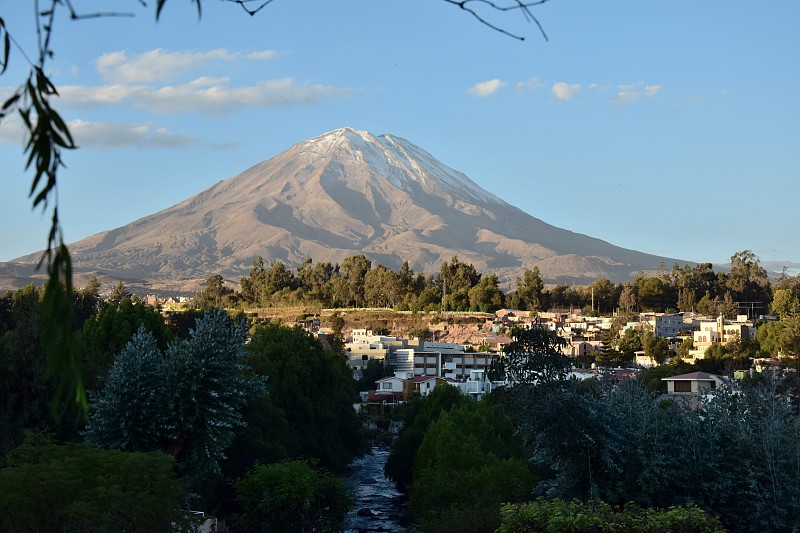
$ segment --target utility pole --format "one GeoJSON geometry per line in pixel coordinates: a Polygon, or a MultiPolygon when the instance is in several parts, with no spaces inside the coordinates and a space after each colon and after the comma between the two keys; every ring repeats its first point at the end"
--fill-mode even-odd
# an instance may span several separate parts
{"type": "Polygon", "coordinates": [[[442,303],[442,313],[446,312],[446,278],[443,278],[443,282],[442,303]]]}

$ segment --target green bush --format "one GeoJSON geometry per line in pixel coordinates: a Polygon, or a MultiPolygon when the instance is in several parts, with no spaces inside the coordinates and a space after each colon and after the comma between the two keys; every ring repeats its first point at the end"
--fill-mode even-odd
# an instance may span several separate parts
{"type": "Polygon", "coordinates": [[[708,515],[694,505],[682,506],[674,506],[667,509],[643,508],[632,502],[627,503],[623,508],[613,507],[608,504],[598,500],[592,502],[553,500],[539,498],[532,502],[521,504],[504,504],[501,509],[502,524],[496,533],[570,532],[577,533],[592,533],[599,532],[662,533],[669,532],[692,533],[721,532],[726,531],[717,518],[708,515]]]}
{"type": "Polygon", "coordinates": [[[174,459],[160,452],[143,453],[106,450],[83,444],[57,444],[48,437],[37,434],[28,434],[23,444],[7,455],[5,468],[0,469],[0,531],[49,531],[136,532],[169,531],[184,522],[184,512],[180,509],[184,492],[183,484],[174,474],[174,459]]]}
{"type": "Polygon", "coordinates": [[[257,465],[235,484],[237,499],[244,510],[236,519],[237,523],[248,531],[282,533],[294,533],[298,531],[332,532],[341,531],[352,501],[344,480],[325,471],[313,469],[313,464],[303,460],[290,460],[268,465],[257,465]]]}

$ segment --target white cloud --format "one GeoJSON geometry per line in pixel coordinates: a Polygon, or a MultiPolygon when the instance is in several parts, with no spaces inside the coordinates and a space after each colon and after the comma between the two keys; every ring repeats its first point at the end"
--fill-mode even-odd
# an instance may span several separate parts
{"type": "Polygon", "coordinates": [[[59,89],[62,101],[68,104],[85,108],[128,104],[154,113],[175,114],[190,111],[215,115],[228,114],[243,107],[277,107],[314,104],[328,100],[348,96],[353,90],[316,84],[312,85],[298,85],[290,78],[263,81],[251,86],[229,87],[227,78],[201,77],[184,84],[159,86],[119,84],[93,87],[81,86],[64,86],[59,89]]]}
{"type": "Polygon", "coordinates": [[[567,101],[574,97],[583,87],[579,84],[570,84],[563,82],[558,82],[553,85],[551,89],[552,94],[559,100],[563,101],[567,101]]]}
{"type": "Polygon", "coordinates": [[[642,82],[638,82],[633,84],[621,84],[617,86],[617,93],[612,100],[613,105],[620,107],[630,103],[653,97],[661,91],[661,85],[646,85],[642,82]]]}
{"type": "Polygon", "coordinates": [[[23,126],[22,122],[16,114],[8,117],[1,122],[0,123],[0,142],[3,142],[17,145],[21,147],[24,145],[26,139],[27,133],[23,126]]]}
{"type": "Polygon", "coordinates": [[[539,77],[532,77],[527,80],[516,83],[515,90],[519,93],[521,93],[533,90],[544,86],[539,77]]]}
{"type": "Polygon", "coordinates": [[[270,50],[265,50],[249,53],[231,52],[225,49],[217,49],[204,52],[168,52],[161,49],[154,49],[130,57],[123,51],[110,52],[102,55],[95,61],[96,68],[103,78],[112,82],[123,83],[142,83],[165,82],[173,79],[178,75],[195,69],[211,61],[268,60],[275,56],[277,52],[270,50]]]}
{"type": "Polygon", "coordinates": [[[130,147],[149,149],[154,148],[164,148],[169,149],[186,147],[198,143],[195,138],[182,134],[170,132],[165,128],[157,127],[147,124],[131,124],[100,122],[89,122],[76,119],[67,122],[76,144],[80,147],[89,147],[107,149],[130,147]]]}
{"type": "MultiPolygon", "coordinates": [[[[197,143],[198,139],[185,135],[171,132],[161,127],[155,127],[150,124],[133,124],[102,122],[90,122],[78,119],[67,121],[67,126],[78,148],[90,148],[111,149],[129,147],[145,149],[160,148],[170,149],[186,147],[197,143]]],[[[0,141],[18,145],[22,145],[28,134],[19,118],[15,117],[0,124],[0,141]]]]}
{"type": "Polygon", "coordinates": [[[508,83],[497,79],[493,79],[486,81],[477,83],[468,89],[468,92],[479,97],[487,97],[492,95],[508,83]]]}
{"type": "Polygon", "coordinates": [[[661,86],[659,85],[647,85],[649,86],[645,86],[645,96],[649,98],[650,97],[655,96],[661,90],[661,86]]]}

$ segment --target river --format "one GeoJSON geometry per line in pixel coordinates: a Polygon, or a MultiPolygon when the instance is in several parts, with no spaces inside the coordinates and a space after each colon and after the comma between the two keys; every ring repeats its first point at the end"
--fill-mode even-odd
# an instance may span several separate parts
{"type": "Polygon", "coordinates": [[[407,528],[406,497],[397,490],[393,482],[383,475],[384,466],[390,451],[389,447],[381,444],[373,444],[371,453],[353,461],[348,468],[347,477],[352,486],[355,504],[347,519],[346,533],[387,532],[395,532],[407,528]]]}

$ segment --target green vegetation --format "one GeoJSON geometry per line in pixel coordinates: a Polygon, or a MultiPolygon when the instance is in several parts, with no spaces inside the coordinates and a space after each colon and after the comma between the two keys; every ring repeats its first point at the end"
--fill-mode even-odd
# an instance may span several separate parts
{"type": "Polygon", "coordinates": [[[415,397],[406,405],[401,415],[404,425],[397,442],[392,451],[385,466],[385,475],[394,482],[402,490],[408,490],[413,480],[413,468],[417,453],[430,426],[445,412],[465,403],[468,399],[453,387],[435,387],[429,395],[423,398],[415,397]]]}
{"type": "Polygon", "coordinates": [[[537,323],[528,328],[515,328],[512,332],[512,341],[505,349],[503,354],[494,361],[490,373],[492,379],[501,380],[522,384],[538,383],[543,384],[564,380],[572,364],[571,360],[563,354],[563,348],[567,343],[566,339],[547,329],[542,325],[537,323]]]}
{"type": "MultiPolygon", "coordinates": [[[[171,521],[180,522],[187,508],[199,508],[230,520],[236,514],[251,511],[237,503],[233,484],[259,461],[265,465],[299,457],[337,473],[367,447],[361,424],[352,408],[356,385],[341,355],[323,349],[319,342],[301,330],[272,325],[255,329],[254,342],[245,348],[245,325],[219,309],[170,317],[171,330],[158,312],[128,295],[124,286],[115,288],[119,301],[101,303],[94,285],[78,293],[85,318],[75,323],[75,335],[83,347],[81,364],[93,384],[88,425],[70,423],[52,416],[53,385],[45,377],[47,347],[42,334],[42,292],[31,287],[0,297],[0,388],[5,402],[0,403],[0,453],[7,456],[3,476],[29,475],[32,484],[41,474],[21,474],[20,453],[29,455],[30,444],[21,445],[26,430],[50,431],[61,444],[48,441],[49,451],[90,455],[102,466],[108,457],[124,465],[141,464],[141,457],[162,457],[176,493],[159,501],[177,508],[171,521]],[[84,439],[95,446],[76,444],[84,439]]],[[[161,526],[128,524],[126,515],[102,518],[80,498],[93,498],[113,510],[101,494],[119,489],[99,483],[97,469],[77,468],[69,472],[69,483],[46,486],[60,492],[57,497],[42,489],[42,498],[70,508],[48,517],[45,505],[31,501],[27,508],[37,510],[23,520],[15,513],[3,515],[9,524],[32,524],[41,530],[152,531],[169,529],[161,526]],[[86,487],[83,492],[72,489],[73,485],[86,487]]],[[[34,483],[28,492],[3,491],[7,498],[34,498],[34,483]]],[[[148,504],[143,490],[142,502],[160,514],[159,506],[148,504]]],[[[115,470],[108,466],[111,484],[115,470]]],[[[145,520],[149,515],[141,513],[136,520],[145,520]]],[[[126,491],[119,498],[133,499],[126,491]]],[[[131,477],[133,490],[139,481],[131,477]]],[[[141,466],[142,473],[153,469],[141,466]]],[[[52,463],[47,468],[62,468],[52,463]]]]}
{"type": "Polygon", "coordinates": [[[256,465],[240,480],[235,483],[237,499],[244,511],[236,516],[235,522],[249,532],[292,533],[300,531],[311,531],[330,533],[341,531],[345,524],[345,519],[351,505],[351,498],[347,487],[343,480],[323,470],[316,469],[310,461],[290,460],[269,465],[256,465]]]}
{"type": "Polygon", "coordinates": [[[173,459],[161,452],[133,453],[102,449],[82,444],[57,444],[49,437],[39,434],[29,434],[23,444],[7,455],[4,468],[0,468],[0,531],[92,531],[105,532],[128,531],[170,531],[187,523],[182,505],[184,490],[182,482],[175,476],[173,459]]]}
{"type": "Polygon", "coordinates": [[[612,532],[647,533],[703,533],[722,532],[726,530],[717,519],[706,514],[694,505],[672,507],[663,510],[650,508],[642,508],[630,501],[621,508],[615,508],[602,501],[583,502],[578,500],[566,501],[558,499],[552,500],[537,498],[534,502],[522,504],[504,504],[501,511],[503,523],[496,533],[572,532],[577,533],[612,532]]]}
{"type": "MultiPolygon", "coordinates": [[[[702,264],[616,286],[602,279],[587,288],[542,288],[537,271],[527,272],[519,295],[504,295],[493,275],[484,276],[454,257],[434,276],[417,275],[406,265],[397,273],[357,256],[338,265],[304,263],[294,274],[281,265],[255,266],[241,293],[226,288],[218,276],[209,280],[197,309],[165,317],[132,296],[122,284],[114,287],[111,300],[101,301],[96,280],[74,294],[73,335],[81,349],[77,363],[91,387],[91,416],[86,427],[53,415],[53,394],[60,382],[45,378],[49,346],[42,329],[44,292],[30,287],[0,298],[0,448],[7,458],[0,476],[19,476],[32,443],[22,444],[26,429],[51,432],[57,440],[38,443],[54,453],[113,453],[114,461],[134,464],[142,454],[166,461],[170,473],[155,485],[173,490],[153,512],[180,518],[191,502],[230,521],[239,516],[239,527],[256,530],[269,520],[336,531],[348,505],[336,474],[367,447],[362,425],[352,408],[357,386],[336,342],[324,345],[303,330],[271,323],[252,326],[252,342],[244,346],[244,324],[213,307],[220,304],[238,307],[314,301],[334,305],[379,305],[411,309],[488,309],[512,303],[535,310],[563,303],[602,312],[607,306],[686,305],[738,313],[737,298],[767,298],[772,288],[763,284],[756,258],[740,253],[733,273],[716,275],[702,264]],[[289,499],[270,510],[275,494],[289,499]],[[108,451],[77,444],[84,439],[108,451]]],[[[775,285],[775,300],[766,302],[782,319],[760,325],[756,341],[739,340],[710,350],[696,367],[674,361],[643,373],[640,383],[572,382],[565,380],[568,363],[560,336],[540,326],[512,331],[513,342],[492,371],[519,384],[476,403],[449,386],[436,387],[428,397],[414,399],[397,412],[406,422],[386,465],[386,474],[410,494],[410,507],[419,526],[426,530],[490,531],[514,523],[500,513],[502,503],[528,501],[534,493],[553,501],[605,502],[599,522],[634,531],[685,520],[688,530],[718,520],[732,530],[783,530],[800,521],[800,444],[797,413],[800,379],[752,378],[736,396],[722,391],[700,412],[675,403],[654,401],[665,385],[661,378],[694,370],[720,372],[749,366],[752,357],[779,353],[790,358],[800,353],[799,280],[783,276],[775,285]]],[[[41,503],[31,502],[32,516],[3,515],[15,527],[70,528],[74,522],[99,530],[148,528],[132,525],[121,510],[112,526],[75,496],[81,518],[70,509],[47,517],[41,503]]],[[[665,343],[645,330],[628,329],[618,336],[629,317],[622,313],[604,336],[604,362],[625,362],[640,348],[657,360],[667,356],[665,343]]],[[[103,491],[91,468],[76,469],[68,482],[103,491]]],[[[389,328],[392,321],[373,313],[361,321],[375,331],[389,328]]],[[[367,370],[370,382],[388,370],[375,362],[367,370]]],[[[338,336],[344,328],[344,317],[337,313],[330,322],[338,336]]],[[[32,491],[13,493],[8,498],[34,498],[32,491]]],[[[67,491],[53,505],[72,505],[67,491]]],[[[578,516],[595,516],[581,507],[578,516]]],[[[424,334],[424,321],[414,324],[424,334]]]]}
{"type": "Polygon", "coordinates": [[[336,472],[340,471],[356,456],[366,452],[366,444],[360,421],[352,408],[357,391],[350,371],[341,355],[324,349],[318,340],[301,329],[271,324],[257,327],[247,349],[246,365],[257,375],[267,380],[268,391],[267,400],[277,416],[286,422],[280,425],[287,429],[279,443],[271,436],[268,427],[262,428],[262,439],[273,442],[272,447],[279,446],[287,451],[287,458],[307,457],[316,458],[321,466],[336,472]]]}
{"type": "Polygon", "coordinates": [[[541,387],[514,387],[506,400],[506,406],[526,443],[532,451],[530,458],[534,473],[540,478],[535,491],[551,499],[592,501],[599,499],[611,505],[623,505],[630,501],[644,507],[664,508],[694,504],[706,512],[719,517],[723,524],[732,530],[789,531],[800,519],[800,503],[796,496],[800,490],[800,422],[791,404],[778,392],[777,383],[767,381],[746,386],[738,394],[721,389],[703,409],[692,410],[677,402],[655,402],[656,395],[636,382],[615,385],[609,382],[562,383],[541,387]]]}
{"type": "Polygon", "coordinates": [[[521,502],[528,499],[533,483],[533,478],[526,466],[521,442],[516,437],[510,420],[499,407],[488,401],[477,402],[469,400],[444,413],[428,427],[413,464],[414,478],[409,491],[411,509],[424,531],[457,532],[475,532],[492,531],[500,525],[499,507],[502,502],[521,502]]]}
{"type": "MultiPolygon", "coordinates": [[[[693,311],[732,318],[741,313],[764,314],[771,310],[772,290],[766,272],[753,252],[745,250],[731,256],[731,272],[715,273],[710,262],[681,267],[676,263],[671,270],[663,268],[659,274],[650,276],[640,273],[634,281],[615,285],[607,279],[599,279],[584,287],[573,287],[562,284],[546,289],[538,267],[525,271],[522,278],[517,278],[516,291],[507,294],[500,289],[497,274],[477,272],[473,265],[460,261],[457,256],[443,262],[438,272],[432,275],[416,274],[406,261],[398,271],[376,264],[361,254],[346,258],[341,264],[315,263],[310,258],[299,266],[296,275],[279,260],[267,266],[261,256],[255,260],[248,275],[241,279],[241,293],[225,287],[219,275],[211,276],[206,283],[206,288],[195,297],[195,304],[200,307],[273,307],[303,305],[313,307],[380,307],[417,311],[459,311],[492,312],[505,306],[537,312],[552,308],[584,310],[585,314],[643,311],[665,312],[676,311],[693,311]]],[[[774,309],[784,316],[798,309],[799,284],[784,276],[774,309]]]]}
{"type": "Polygon", "coordinates": [[[142,328],[115,358],[104,391],[91,401],[89,422],[84,433],[87,442],[103,448],[131,451],[164,451],[177,459],[183,473],[191,480],[193,490],[201,495],[221,472],[220,463],[233,440],[235,429],[244,424],[241,412],[249,399],[264,392],[260,380],[247,379],[244,374],[244,324],[233,325],[223,311],[209,311],[198,323],[188,339],[172,343],[162,354],[153,335],[142,328]]]}

